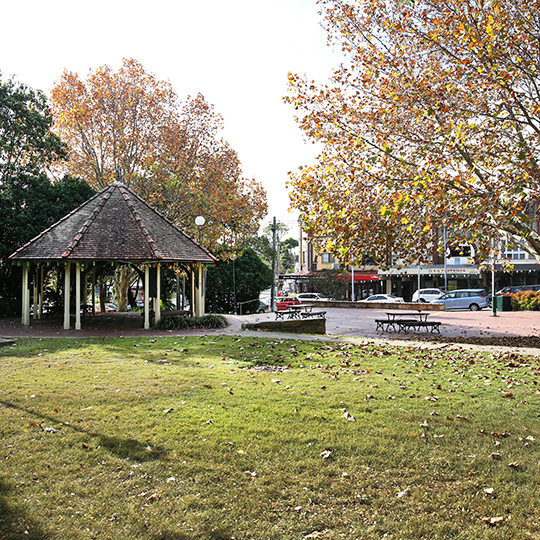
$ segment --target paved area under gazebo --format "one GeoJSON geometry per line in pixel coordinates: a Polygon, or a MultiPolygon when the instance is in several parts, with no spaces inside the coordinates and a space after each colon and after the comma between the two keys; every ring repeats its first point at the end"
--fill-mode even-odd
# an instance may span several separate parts
{"type": "Polygon", "coordinates": [[[178,264],[191,273],[191,303],[193,315],[204,315],[204,265],[213,264],[216,260],[210,253],[132,191],[119,182],[114,182],[11,255],[11,261],[23,267],[22,325],[29,326],[32,319],[37,321],[43,317],[44,290],[44,276],[53,265],[60,268],[64,277],[63,298],[64,330],[71,329],[71,312],[74,311],[74,328],[81,331],[83,318],[81,314],[82,306],[86,305],[87,280],[92,279],[93,295],[94,299],[96,274],[106,265],[129,265],[139,270],[144,284],[144,329],[150,329],[150,297],[154,299],[155,322],[160,319],[161,273],[163,264],[178,264]],[[72,285],[72,274],[75,275],[75,300],[73,311],[70,304],[70,292],[72,285]],[[33,308],[32,316],[30,310],[31,296],[33,308]],[[84,288],[84,302],[80,294],[84,288]],[[34,285],[30,291],[31,280],[34,285]]]}

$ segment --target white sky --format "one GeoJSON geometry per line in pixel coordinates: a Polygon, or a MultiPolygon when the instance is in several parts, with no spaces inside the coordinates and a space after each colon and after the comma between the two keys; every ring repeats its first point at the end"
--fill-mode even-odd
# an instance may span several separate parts
{"type": "Polygon", "coordinates": [[[254,177],[264,185],[268,193],[269,213],[263,224],[270,222],[273,216],[292,226],[298,214],[288,212],[289,202],[285,185],[288,172],[313,161],[317,151],[311,143],[305,143],[301,131],[294,122],[292,108],[281,100],[287,89],[287,73],[291,71],[324,82],[341,60],[339,51],[335,53],[328,47],[315,0],[155,0],[151,2],[136,0],[95,0],[88,2],[73,0],[28,0],[21,2],[4,2],[1,9],[2,27],[0,34],[0,69],[5,77],[14,76],[19,81],[48,94],[65,68],[85,78],[90,70],[106,64],[117,70],[123,58],[135,58],[160,79],[169,80],[182,101],[189,95],[202,93],[224,119],[225,125],[223,136],[239,154],[246,177],[254,177]]]}

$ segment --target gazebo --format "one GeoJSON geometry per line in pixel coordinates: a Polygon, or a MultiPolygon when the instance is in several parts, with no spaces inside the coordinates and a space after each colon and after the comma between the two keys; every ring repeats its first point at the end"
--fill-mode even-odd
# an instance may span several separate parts
{"type": "MultiPolygon", "coordinates": [[[[191,308],[193,316],[204,315],[204,289],[203,266],[214,263],[216,259],[206,250],[122,183],[114,182],[56,223],[13,253],[9,258],[16,264],[22,264],[23,269],[22,324],[30,325],[30,273],[35,271],[34,286],[34,317],[41,312],[43,303],[43,278],[45,269],[52,264],[64,266],[64,329],[70,329],[70,297],[71,277],[74,270],[75,277],[75,330],[81,330],[81,274],[86,282],[89,275],[93,275],[93,286],[95,291],[96,267],[106,264],[127,264],[139,269],[144,285],[144,329],[150,329],[150,309],[149,300],[151,296],[156,299],[154,309],[156,322],[160,319],[161,277],[161,265],[171,263],[178,263],[186,267],[191,273],[191,308]]],[[[86,305],[86,285],[84,301],[86,305]]]]}

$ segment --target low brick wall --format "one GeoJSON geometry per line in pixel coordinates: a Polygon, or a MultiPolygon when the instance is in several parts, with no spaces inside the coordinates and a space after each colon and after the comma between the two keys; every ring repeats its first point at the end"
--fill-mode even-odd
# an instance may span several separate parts
{"type": "Polygon", "coordinates": [[[326,334],[326,319],[320,318],[313,318],[311,319],[297,319],[278,321],[266,321],[255,323],[245,323],[242,325],[242,329],[257,331],[266,331],[288,333],[311,334],[326,334]]]}

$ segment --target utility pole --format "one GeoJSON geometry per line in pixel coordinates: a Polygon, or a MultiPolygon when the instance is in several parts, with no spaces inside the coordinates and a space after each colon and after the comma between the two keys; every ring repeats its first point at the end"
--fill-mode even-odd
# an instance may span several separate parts
{"type": "Polygon", "coordinates": [[[275,304],[276,296],[275,292],[276,284],[276,260],[277,256],[276,249],[276,234],[277,230],[276,217],[274,217],[272,227],[271,226],[273,241],[273,249],[272,268],[272,272],[273,278],[271,292],[271,311],[275,311],[275,304]]]}
{"type": "Polygon", "coordinates": [[[495,266],[496,262],[495,251],[496,247],[495,243],[495,239],[491,239],[492,247],[492,269],[491,274],[492,296],[491,300],[492,304],[492,316],[497,318],[497,305],[495,293],[495,266]]]}
{"type": "Polygon", "coordinates": [[[351,301],[354,302],[355,302],[355,285],[354,268],[354,264],[351,264],[351,301]]]}

